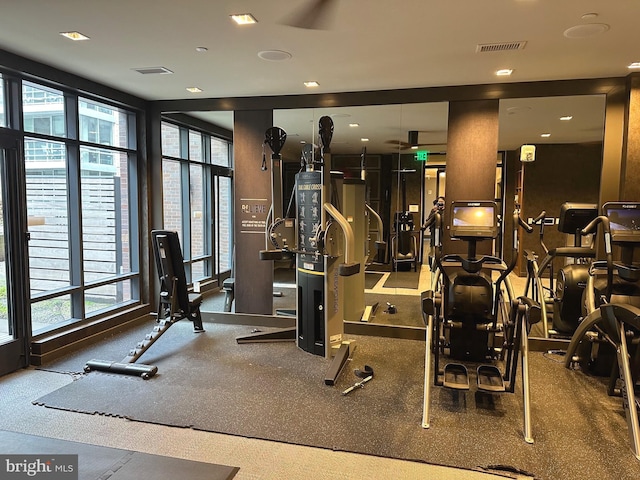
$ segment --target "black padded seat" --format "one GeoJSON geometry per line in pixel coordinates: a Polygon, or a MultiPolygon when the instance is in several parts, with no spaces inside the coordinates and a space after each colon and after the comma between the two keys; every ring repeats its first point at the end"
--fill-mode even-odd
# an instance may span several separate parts
{"type": "Polygon", "coordinates": [[[201,316],[200,309],[203,299],[201,294],[188,292],[183,257],[177,232],[165,230],[155,230],[151,232],[157,268],[160,278],[161,299],[165,298],[171,304],[172,310],[171,315],[176,315],[187,318],[193,322],[195,332],[204,331],[201,316]]]}

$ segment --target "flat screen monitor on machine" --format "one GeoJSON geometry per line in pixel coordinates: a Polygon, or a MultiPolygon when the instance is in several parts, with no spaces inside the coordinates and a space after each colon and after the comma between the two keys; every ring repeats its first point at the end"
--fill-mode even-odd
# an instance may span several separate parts
{"type": "Polygon", "coordinates": [[[603,214],[609,219],[611,236],[612,241],[624,243],[630,242],[635,243],[640,243],[640,203],[630,202],[608,202],[603,205],[603,214]]]}
{"type": "Polygon", "coordinates": [[[497,215],[497,207],[495,202],[487,201],[478,201],[474,202],[453,202],[451,210],[452,214],[451,233],[451,238],[474,238],[481,239],[496,238],[498,234],[497,215]]]}

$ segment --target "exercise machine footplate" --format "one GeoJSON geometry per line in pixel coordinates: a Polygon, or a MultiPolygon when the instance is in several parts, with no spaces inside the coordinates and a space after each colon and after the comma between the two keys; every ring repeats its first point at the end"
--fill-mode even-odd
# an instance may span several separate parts
{"type": "Polygon", "coordinates": [[[501,373],[499,369],[492,365],[480,365],[477,369],[477,384],[478,390],[491,393],[500,393],[506,391],[505,384],[501,373]]]}
{"type": "Polygon", "coordinates": [[[469,390],[469,380],[467,368],[464,365],[455,363],[449,363],[444,366],[444,373],[443,386],[447,388],[458,390],[469,390]]]}

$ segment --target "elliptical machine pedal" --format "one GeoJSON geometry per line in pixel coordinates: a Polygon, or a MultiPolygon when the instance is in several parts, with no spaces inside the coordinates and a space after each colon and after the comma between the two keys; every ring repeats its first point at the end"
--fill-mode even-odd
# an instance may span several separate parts
{"type": "Polygon", "coordinates": [[[457,363],[449,363],[444,366],[443,385],[446,388],[457,390],[469,390],[470,386],[467,367],[457,363]]]}

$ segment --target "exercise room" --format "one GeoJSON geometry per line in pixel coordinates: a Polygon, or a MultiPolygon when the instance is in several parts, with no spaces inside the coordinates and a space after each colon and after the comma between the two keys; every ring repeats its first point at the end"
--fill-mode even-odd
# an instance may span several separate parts
{"type": "Polygon", "coordinates": [[[46,477],[73,480],[140,477],[233,480],[326,478],[357,479],[636,479],[640,473],[640,269],[634,249],[640,245],[639,100],[637,6],[573,0],[550,6],[539,1],[507,0],[464,7],[412,0],[401,8],[345,0],[202,3],[138,1],[135,6],[66,1],[16,3],[3,7],[0,26],[0,478],[46,477]]]}

